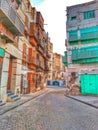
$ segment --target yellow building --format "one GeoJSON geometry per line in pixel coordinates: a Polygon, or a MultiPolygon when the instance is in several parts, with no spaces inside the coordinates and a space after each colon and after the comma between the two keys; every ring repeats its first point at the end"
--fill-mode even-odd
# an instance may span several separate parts
{"type": "Polygon", "coordinates": [[[54,53],[53,56],[53,79],[62,79],[62,72],[65,72],[65,67],[63,63],[62,62],[62,55],[57,53],[54,53]]]}

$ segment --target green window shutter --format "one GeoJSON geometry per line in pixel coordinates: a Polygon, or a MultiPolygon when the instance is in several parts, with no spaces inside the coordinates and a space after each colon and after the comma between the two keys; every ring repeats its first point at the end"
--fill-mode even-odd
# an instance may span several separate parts
{"type": "Polygon", "coordinates": [[[73,31],[69,31],[69,41],[77,41],[78,39],[78,31],[76,30],[71,30],[73,31]]]}
{"type": "Polygon", "coordinates": [[[90,10],[92,11],[87,11],[83,13],[84,17],[84,19],[88,19],[95,18],[95,10],[90,10]]]}
{"type": "MultiPolygon", "coordinates": [[[[98,39],[98,26],[94,26],[92,27],[80,29],[81,39],[81,40],[94,39],[98,39]]],[[[96,42],[96,41],[95,40],[95,42],[96,42]]]]}

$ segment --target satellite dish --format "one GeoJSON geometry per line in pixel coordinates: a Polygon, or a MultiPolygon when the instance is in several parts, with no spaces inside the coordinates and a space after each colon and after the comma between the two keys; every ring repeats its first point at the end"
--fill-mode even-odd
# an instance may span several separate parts
{"type": "Polygon", "coordinates": [[[33,6],[37,6],[43,3],[45,0],[31,0],[31,2],[33,6]]]}

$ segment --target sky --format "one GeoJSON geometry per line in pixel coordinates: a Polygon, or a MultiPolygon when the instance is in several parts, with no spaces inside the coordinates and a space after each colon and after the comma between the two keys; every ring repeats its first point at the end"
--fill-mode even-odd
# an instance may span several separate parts
{"type": "Polygon", "coordinates": [[[51,41],[53,44],[53,52],[56,52],[60,54],[64,55],[64,51],[66,50],[65,44],[66,34],[66,7],[69,6],[83,3],[91,1],[92,0],[31,0],[31,4],[36,7],[37,11],[40,11],[41,12],[44,19],[44,25],[45,23],[44,27],[47,33],[48,31],[49,35],[49,36],[51,40],[51,41]],[[41,2],[41,3],[36,6],[34,2],[34,1],[41,2]]]}

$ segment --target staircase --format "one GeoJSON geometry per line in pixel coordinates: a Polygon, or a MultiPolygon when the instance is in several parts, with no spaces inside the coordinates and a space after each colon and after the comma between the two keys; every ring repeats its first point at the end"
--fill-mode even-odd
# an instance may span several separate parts
{"type": "Polygon", "coordinates": [[[19,95],[16,95],[9,90],[7,90],[7,96],[10,100],[15,101],[19,100],[21,98],[17,96],[19,95]]]}
{"type": "Polygon", "coordinates": [[[0,106],[2,106],[6,104],[5,102],[0,101],[0,106]]]}

